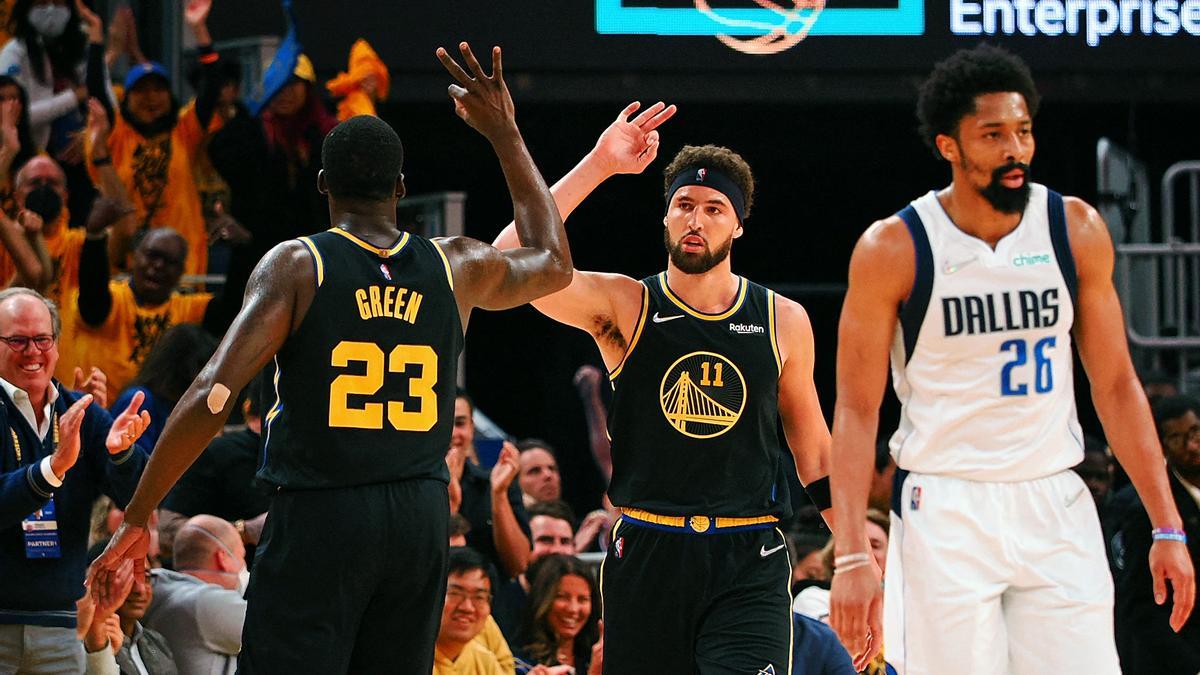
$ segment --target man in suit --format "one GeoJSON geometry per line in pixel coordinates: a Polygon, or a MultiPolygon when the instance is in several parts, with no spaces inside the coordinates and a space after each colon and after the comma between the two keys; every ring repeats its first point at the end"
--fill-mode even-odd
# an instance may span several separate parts
{"type": "MultiPolygon", "coordinates": [[[[1123,555],[1118,563],[1116,617],[1117,638],[1123,671],[1130,674],[1194,675],[1200,671],[1200,618],[1194,614],[1177,633],[1168,624],[1170,606],[1162,602],[1163,589],[1154,587],[1148,565],[1147,553],[1151,543],[1151,526],[1144,507],[1139,503],[1125,522],[1120,535],[1123,546],[1123,555]]],[[[1154,406],[1154,418],[1167,462],[1171,490],[1188,536],[1188,550],[1194,567],[1200,566],[1200,400],[1184,396],[1163,398],[1154,406]]]]}

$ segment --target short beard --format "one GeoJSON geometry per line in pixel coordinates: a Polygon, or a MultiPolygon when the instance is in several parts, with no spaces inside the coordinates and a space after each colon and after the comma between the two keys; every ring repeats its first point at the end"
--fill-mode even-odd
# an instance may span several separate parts
{"type": "Polygon", "coordinates": [[[1018,162],[1010,162],[992,171],[992,178],[988,185],[980,190],[980,194],[986,199],[993,208],[1001,213],[1010,214],[1018,214],[1023,213],[1030,197],[1030,171],[1028,165],[1018,162]],[[1024,175],[1021,186],[1017,188],[1008,188],[1001,183],[1002,175],[1017,169],[1023,171],[1024,175]]]}
{"type": "Polygon", "coordinates": [[[706,273],[725,260],[730,253],[733,237],[731,237],[714,251],[706,246],[706,250],[699,254],[692,254],[684,252],[681,243],[673,243],[670,239],[669,231],[664,226],[663,233],[664,245],[668,252],[671,263],[682,272],[690,275],[706,273]]]}

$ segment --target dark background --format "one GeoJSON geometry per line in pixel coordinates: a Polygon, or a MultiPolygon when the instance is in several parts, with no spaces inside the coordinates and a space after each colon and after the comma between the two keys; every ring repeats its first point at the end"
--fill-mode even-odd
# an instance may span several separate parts
{"type": "MultiPolygon", "coordinates": [[[[523,134],[549,183],[558,179],[591,147],[596,137],[629,100],[677,102],[681,111],[664,128],[660,157],[643,176],[612,178],[567,221],[577,268],[646,276],[661,269],[662,167],[683,144],[715,143],[732,147],[750,161],[758,182],[754,211],[733,251],[734,271],[786,293],[807,305],[816,332],[817,382],[827,417],[832,414],[836,326],[849,253],[857,237],[873,220],[889,215],[926,190],[948,183],[949,173],[915,135],[915,85],[937,59],[976,40],[947,37],[946,2],[928,2],[926,38],[811,38],[781,55],[751,57],[735,53],[708,37],[596,36],[591,0],[494,2],[470,1],[339,3],[297,0],[301,39],[323,78],[344,67],[349,44],[365,36],[392,67],[393,95],[380,114],[397,129],[406,145],[406,176],[410,194],[450,190],[467,191],[467,234],[490,241],[512,215],[500,168],[485,141],[454,116],[444,92],[449,81],[433,58],[434,47],[468,39],[479,48],[502,43],[523,134]]],[[[1031,61],[1045,100],[1035,128],[1039,151],[1033,165],[1034,179],[1095,203],[1096,140],[1107,135],[1147,161],[1154,181],[1174,161],[1200,157],[1196,120],[1200,118],[1200,40],[1185,35],[1172,38],[1107,37],[1098,49],[1087,49],[1082,36],[998,41],[1031,61]]],[[[502,313],[477,312],[470,324],[466,362],[467,384],[482,409],[515,437],[540,436],[558,447],[566,496],[581,512],[595,507],[602,486],[588,453],[582,409],[570,379],[582,363],[602,364],[590,338],[525,308],[502,313]]],[[[215,39],[283,32],[282,12],[273,0],[216,2],[210,22],[215,39]]],[[[1081,386],[1081,417],[1087,431],[1100,432],[1081,386]]],[[[895,423],[894,402],[889,405],[882,432],[895,423]]]]}

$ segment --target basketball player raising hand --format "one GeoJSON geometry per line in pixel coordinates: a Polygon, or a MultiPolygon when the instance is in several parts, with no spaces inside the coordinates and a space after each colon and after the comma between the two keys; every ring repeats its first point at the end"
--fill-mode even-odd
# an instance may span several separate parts
{"type": "MultiPolygon", "coordinates": [[[[599,348],[615,390],[609,418],[612,462],[611,501],[622,510],[602,570],[605,670],[616,673],[789,673],[791,655],[790,562],[777,522],[789,515],[784,454],[775,427],[780,416],[800,474],[820,508],[827,511],[829,434],[813,384],[813,338],[807,314],[801,306],[731,272],[730,250],[751,211],[754,183],[749,165],[733,151],[714,145],[682,148],[665,170],[665,210],[661,229],[648,217],[647,228],[660,231],[668,255],[667,270],[639,281],[622,275],[575,271],[570,287],[533,303],[544,315],[590,333],[599,348]]],[[[641,173],[655,157],[660,143],[657,128],[676,111],[659,103],[636,115],[640,104],[633,103],[604,131],[594,149],[551,190],[564,219],[607,178],[618,173],[641,173]]],[[[494,243],[501,249],[523,244],[525,236],[511,226],[494,243]]]]}
{"type": "Polygon", "coordinates": [[[465,69],[439,48],[438,57],[456,82],[449,89],[457,114],[492,143],[512,196],[517,227],[528,247],[503,252],[473,239],[428,240],[396,228],[396,201],[404,195],[401,141],[385,121],[358,115],[335,127],[324,140],[318,189],[327,195],[333,229],[280,244],[263,257],[250,281],[244,306],[214,356],[173,411],[118,532],[94,568],[94,586],[103,585],[124,558],[145,559],[149,514],[225,421],[239,390],[273,358],[277,398],[264,420],[264,455],[258,479],[275,487],[251,582],[238,672],[387,672],[429,675],[446,583],[448,529],[446,448],[450,442],[456,391],[456,366],[471,308],[499,309],[517,306],[566,286],[571,277],[571,259],[560,216],[515,124],[513,103],[503,78],[500,49],[492,49],[492,74],[486,73],[465,43],[461,44],[465,69]]]}

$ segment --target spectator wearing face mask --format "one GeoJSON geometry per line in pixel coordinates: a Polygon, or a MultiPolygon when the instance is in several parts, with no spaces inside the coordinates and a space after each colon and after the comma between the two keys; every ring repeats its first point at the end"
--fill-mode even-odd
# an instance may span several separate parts
{"type": "MultiPolygon", "coordinates": [[[[27,161],[15,175],[12,207],[17,213],[11,219],[6,212],[0,214],[0,232],[5,228],[21,235],[15,238],[4,236],[5,249],[0,252],[0,283],[39,289],[61,307],[67,295],[79,286],[79,266],[85,242],[92,238],[105,249],[110,260],[125,259],[131,242],[133,220],[127,216],[131,208],[120,193],[111,198],[109,189],[102,190],[103,196],[92,203],[83,228],[69,228],[70,215],[66,206],[70,198],[66,174],[56,161],[45,155],[38,155],[27,161]]],[[[102,170],[108,188],[116,177],[110,165],[102,170]]],[[[0,97],[4,87],[0,83],[0,97]]]]}
{"type": "Polygon", "coordinates": [[[177,571],[155,570],[155,600],[144,618],[145,625],[163,635],[170,646],[180,675],[209,675],[235,672],[246,608],[244,593],[249,581],[249,572],[244,558],[245,548],[235,528],[227,521],[208,515],[192,517],[178,532],[174,542],[174,563],[177,571]]]}
{"type": "Polygon", "coordinates": [[[104,32],[101,20],[83,5],[65,0],[17,0],[12,7],[10,26],[13,37],[0,51],[0,74],[11,76],[25,89],[29,102],[28,117],[35,151],[45,151],[64,166],[75,202],[70,205],[80,219],[74,224],[80,224],[94,193],[83,163],[82,129],[86,112],[84,107],[89,95],[111,100],[104,60],[104,32]],[[88,81],[87,64],[90,59],[96,65],[96,77],[88,81]]]}

